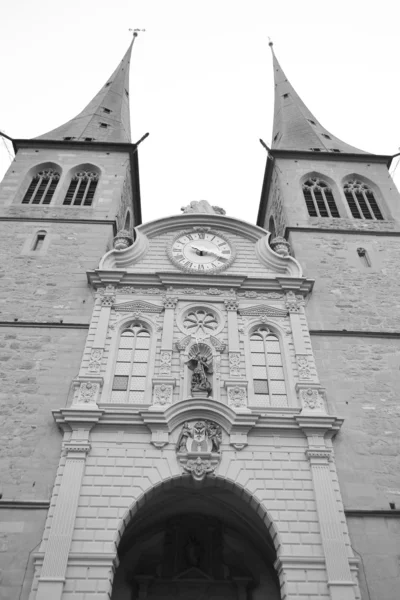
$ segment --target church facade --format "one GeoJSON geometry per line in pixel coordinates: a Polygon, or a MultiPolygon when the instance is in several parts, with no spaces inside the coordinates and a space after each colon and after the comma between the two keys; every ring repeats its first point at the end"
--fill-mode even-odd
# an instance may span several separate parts
{"type": "Polygon", "coordinates": [[[118,67],[88,106],[70,122],[33,140],[14,140],[16,156],[1,186],[1,241],[5,262],[1,324],[3,483],[1,504],[2,598],[19,597],[24,600],[159,600],[166,597],[231,600],[396,600],[397,594],[399,542],[398,399],[400,337],[397,313],[398,193],[386,171],[391,157],[370,154],[349,146],[328,132],[312,115],[288,81],[274,55],[275,103],[273,142],[268,155],[257,224],[242,222],[204,200],[192,202],[178,215],[141,224],[138,144],[131,143],[129,120],[129,66],[132,44],[118,67]]]}

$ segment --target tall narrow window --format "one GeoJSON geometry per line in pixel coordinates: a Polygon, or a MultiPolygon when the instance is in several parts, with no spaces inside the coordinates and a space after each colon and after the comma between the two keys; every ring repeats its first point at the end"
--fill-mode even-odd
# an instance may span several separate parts
{"type": "Polygon", "coordinates": [[[23,204],[41,204],[46,205],[50,204],[59,180],[60,174],[53,169],[47,169],[39,172],[33,177],[26,193],[22,201],[23,204]]]}
{"type": "Polygon", "coordinates": [[[344,192],[351,212],[353,217],[358,219],[377,220],[383,220],[382,214],[376,200],[373,192],[368,185],[359,180],[349,180],[344,185],[344,192]]]}
{"type": "Polygon", "coordinates": [[[332,191],[328,184],[322,180],[317,178],[311,178],[303,183],[303,192],[309,215],[315,217],[340,217],[340,215],[335,202],[332,191]]]}
{"type": "Polygon", "coordinates": [[[250,338],[250,346],[252,370],[252,374],[254,393],[253,404],[260,407],[269,406],[287,406],[287,396],[283,366],[279,340],[275,334],[270,331],[267,327],[262,326],[253,332],[250,338]]]}
{"type": "Polygon", "coordinates": [[[136,322],[127,329],[122,332],[120,340],[111,394],[111,402],[118,403],[144,403],[145,399],[145,390],[146,378],[148,367],[150,343],[150,334],[147,328],[140,323],[136,322]]]}
{"type": "Polygon", "coordinates": [[[99,178],[98,172],[90,171],[81,171],[76,173],[76,174],[72,179],[63,203],[64,205],[85,206],[91,206],[99,178]]]}
{"type": "Polygon", "coordinates": [[[34,251],[38,251],[42,249],[43,245],[46,235],[46,231],[42,230],[37,233],[35,238],[34,241],[32,249],[34,251]]]}

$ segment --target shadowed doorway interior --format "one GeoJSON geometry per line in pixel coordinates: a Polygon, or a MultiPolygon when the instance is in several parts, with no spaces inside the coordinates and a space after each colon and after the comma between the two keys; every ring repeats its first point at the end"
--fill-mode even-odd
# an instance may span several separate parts
{"type": "Polygon", "coordinates": [[[166,599],[197,600],[280,600],[279,583],[274,567],[275,551],[267,529],[251,508],[232,493],[209,485],[201,489],[189,484],[159,494],[138,511],[125,531],[119,546],[119,566],[116,572],[111,600],[162,600],[166,599]]]}

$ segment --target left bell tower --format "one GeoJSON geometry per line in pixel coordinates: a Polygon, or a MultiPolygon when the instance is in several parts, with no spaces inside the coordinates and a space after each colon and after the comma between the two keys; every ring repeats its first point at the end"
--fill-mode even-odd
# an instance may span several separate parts
{"type": "Polygon", "coordinates": [[[29,570],[25,573],[30,550],[41,538],[59,460],[61,440],[51,419],[51,410],[66,403],[70,384],[79,369],[93,307],[92,291],[87,283],[86,272],[97,267],[99,258],[112,247],[112,241],[117,232],[125,228],[132,236],[133,228],[141,223],[141,212],[137,144],[131,143],[129,100],[129,66],[136,34],[120,63],[101,89],[82,111],[68,122],[37,138],[13,140],[15,157],[0,186],[0,366],[2,417],[0,427],[2,450],[0,461],[1,482],[0,497],[0,543],[8,550],[0,556],[0,570],[9,574],[2,581],[7,597],[26,597],[20,590],[29,590],[31,583],[29,570]],[[2,535],[1,520],[9,524],[2,535]]]}

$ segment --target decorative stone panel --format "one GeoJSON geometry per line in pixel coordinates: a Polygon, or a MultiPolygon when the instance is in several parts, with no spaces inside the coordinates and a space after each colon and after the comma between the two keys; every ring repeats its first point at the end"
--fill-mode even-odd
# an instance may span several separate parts
{"type": "Polygon", "coordinates": [[[224,382],[227,390],[228,404],[233,410],[238,411],[249,411],[247,404],[248,404],[247,387],[247,381],[240,381],[228,380],[224,382]]]}

